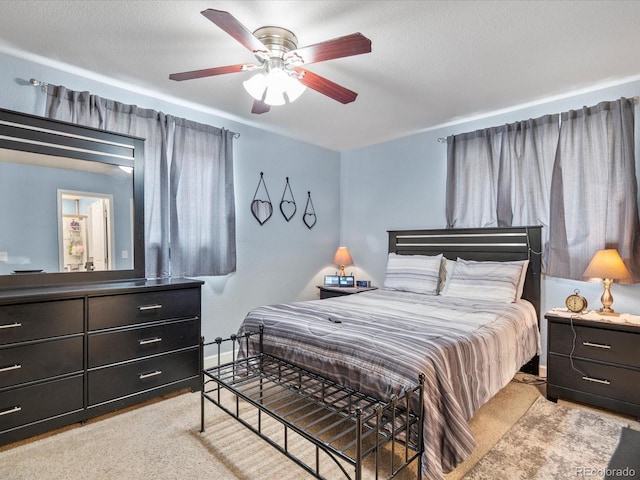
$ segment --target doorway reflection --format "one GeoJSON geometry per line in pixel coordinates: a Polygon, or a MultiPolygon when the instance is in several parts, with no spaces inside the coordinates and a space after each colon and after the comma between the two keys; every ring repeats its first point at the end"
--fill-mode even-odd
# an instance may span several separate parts
{"type": "Polygon", "coordinates": [[[60,270],[66,272],[103,271],[112,269],[112,231],[112,206],[113,200],[112,196],[98,193],[58,190],[60,245],[60,270]]]}

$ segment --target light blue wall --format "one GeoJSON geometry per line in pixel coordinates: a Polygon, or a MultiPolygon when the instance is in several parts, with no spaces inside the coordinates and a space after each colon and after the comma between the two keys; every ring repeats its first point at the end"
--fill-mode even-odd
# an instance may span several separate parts
{"type": "MultiPolygon", "coordinates": [[[[596,104],[601,101],[640,95],[640,81],[632,81],[624,84],[551,101],[538,105],[515,108],[510,111],[429,131],[366,148],[343,153],[341,169],[341,243],[349,247],[356,265],[353,270],[360,277],[371,280],[378,285],[382,284],[386,264],[387,230],[414,228],[446,228],[445,207],[446,158],[446,143],[438,143],[437,138],[498,125],[596,104]]],[[[564,298],[578,287],[593,308],[598,308],[603,287],[599,284],[545,277],[542,281],[542,311],[564,306],[564,298]]],[[[640,314],[640,285],[616,285],[612,289],[615,310],[640,314]]],[[[546,322],[542,321],[543,347],[546,356],[546,322]]],[[[640,173],[640,142],[636,142],[636,159],[640,173]]],[[[638,134],[638,122],[636,122],[636,138],[640,138],[638,134]]],[[[546,364],[544,356],[541,361],[546,364]]]]}
{"type": "Polygon", "coordinates": [[[225,127],[242,135],[234,143],[234,167],[237,225],[237,273],[222,277],[208,277],[203,288],[203,334],[209,339],[234,333],[247,312],[257,305],[317,298],[317,286],[325,273],[334,272],[330,263],[339,242],[340,160],[339,153],[241,124],[216,116],[211,112],[146,95],[77,74],[67,72],[0,53],[0,107],[38,115],[44,115],[45,96],[40,90],[29,85],[28,80],[34,78],[80,91],[87,90],[97,95],[146,108],[150,108],[218,127],[225,127]],[[251,214],[250,205],[262,170],[274,208],[274,215],[261,227],[251,214]],[[299,210],[290,222],[286,222],[278,208],[287,175],[299,210]],[[307,194],[309,190],[319,220],[310,231],[301,221],[307,194]]]}

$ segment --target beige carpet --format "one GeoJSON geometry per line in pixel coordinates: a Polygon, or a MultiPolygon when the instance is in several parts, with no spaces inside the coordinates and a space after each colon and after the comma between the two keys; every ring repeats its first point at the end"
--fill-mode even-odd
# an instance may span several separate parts
{"type": "MultiPolygon", "coordinates": [[[[187,393],[85,424],[68,428],[55,434],[0,449],[0,478],[13,480],[54,479],[83,480],[196,479],[233,480],[298,480],[312,477],[233,419],[210,403],[206,404],[206,432],[200,435],[200,402],[198,393],[187,393]]],[[[540,396],[539,388],[526,384],[512,382],[478,411],[470,425],[479,444],[471,457],[447,476],[447,480],[458,480],[483,457],[517,421],[540,396]]],[[[293,450],[302,457],[314,459],[314,450],[307,447],[307,442],[291,437],[289,443],[293,450]]],[[[322,462],[321,470],[330,478],[337,478],[334,465],[325,466],[322,462]]],[[[265,429],[279,435],[276,423],[266,422],[265,429]]]]}

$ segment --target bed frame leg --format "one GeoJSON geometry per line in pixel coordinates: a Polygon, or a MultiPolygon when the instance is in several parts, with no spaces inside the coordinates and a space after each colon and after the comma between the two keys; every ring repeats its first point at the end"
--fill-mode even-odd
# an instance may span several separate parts
{"type": "Polygon", "coordinates": [[[200,387],[201,385],[200,394],[200,406],[201,420],[200,433],[204,433],[205,429],[204,424],[204,396],[205,392],[204,375],[204,336],[201,336],[200,341],[200,387]]]}

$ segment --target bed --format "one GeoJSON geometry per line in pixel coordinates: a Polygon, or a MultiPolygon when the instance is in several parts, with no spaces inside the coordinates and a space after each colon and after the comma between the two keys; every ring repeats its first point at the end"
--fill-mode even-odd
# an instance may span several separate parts
{"type": "Polygon", "coordinates": [[[260,307],[248,313],[238,333],[239,338],[260,330],[260,342],[248,342],[239,356],[248,359],[258,351],[373,399],[408,398],[406,409],[422,422],[422,428],[412,429],[405,440],[418,429],[422,464],[419,472],[427,479],[440,479],[471,453],[475,445],[468,423],[476,410],[508,383],[519,369],[537,373],[540,344],[539,332],[540,300],[540,227],[510,227],[504,228],[390,231],[386,274],[383,288],[348,296],[260,307]],[[422,382],[420,389],[422,402],[405,394],[415,391],[418,377],[422,382]]]}

